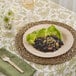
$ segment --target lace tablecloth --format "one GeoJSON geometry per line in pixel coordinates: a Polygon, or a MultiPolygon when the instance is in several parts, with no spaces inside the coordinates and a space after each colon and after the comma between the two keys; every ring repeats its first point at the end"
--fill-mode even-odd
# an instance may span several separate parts
{"type": "MultiPolygon", "coordinates": [[[[0,47],[5,47],[11,52],[15,54],[20,57],[21,57],[17,51],[14,44],[16,43],[14,42],[15,36],[19,29],[26,24],[30,22],[33,22],[42,20],[46,20],[57,21],[62,22],[67,24],[75,29],[76,29],[76,17],[75,13],[72,12],[68,10],[63,7],[56,4],[52,2],[50,1],[52,0],[35,0],[35,5],[34,9],[30,10],[27,9],[22,5],[21,0],[0,0],[0,47]]],[[[44,65],[36,64],[32,62],[30,62],[26,60],[24,60],[28,63],[38,71],[33,75],[36,76],[76,76],[76,56],[74,57],[69,61],[62,64],[56,65],[44,65]]]]}

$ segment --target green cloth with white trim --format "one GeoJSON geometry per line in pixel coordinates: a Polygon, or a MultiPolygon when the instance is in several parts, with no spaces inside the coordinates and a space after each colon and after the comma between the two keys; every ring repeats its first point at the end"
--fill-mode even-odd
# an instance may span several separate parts
{"type": "Polygon", "coordinates": [[[4,48],[1,48],[0,51],[0,56],[1,58],[1,56],[5,54],[7,56],[12,60],[10,61],[12,61],[25,72],[23,73],[21,73],[14,68],[13,66],[6,62],[4,62],[0,57],[0,67],[0,72],[4,73],[6,76],[33,76],[33,75],[36,70],[24,61],[15,55],[11,53],[4,48]]]}

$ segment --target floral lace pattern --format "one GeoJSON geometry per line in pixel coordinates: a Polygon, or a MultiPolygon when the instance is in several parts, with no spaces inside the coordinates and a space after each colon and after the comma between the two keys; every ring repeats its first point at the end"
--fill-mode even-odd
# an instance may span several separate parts
{"type": "MultiPolygon", "coordinates": [[[[0,0],[0,47],[5,47],[11,52],[19,56],[20,58],[20,56],[16,50],[15,46],[13,45],[15,44],[14,39],[16,34],[21,27],[30,22],[33,22],[42,20],[46,20],[57,21],[65,23],[69,25],[75,29],[76,29],[76,17],[75,13],[72,12],[52,2],[50,1],[52,0],[35,0],[35,5],[34,9],[30,10],[27,9],[22,5],[21,0],[0,0]]],[[[30,62],[29,62],[26,60],[24,60],[28,63],[38,71],[33,75],[36,76],[76,76],[76,57],[73,57],[71,60],[62,64],[56,65],[41,65],[30,62]]]]}

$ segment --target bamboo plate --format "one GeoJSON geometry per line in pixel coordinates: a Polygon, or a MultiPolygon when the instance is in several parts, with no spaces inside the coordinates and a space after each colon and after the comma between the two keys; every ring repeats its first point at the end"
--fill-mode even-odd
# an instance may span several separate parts
{"type": "Polygon", "coordinates": [[[66,61],[71,59],[75,54],[76,56],[76,47],[75,49],[76,41],[76,31],[71,27],[63,23],[51,21],[40,21],[38,22],[34,22],[27,24],[22,28],[21,29],[17,34],[15,39],[16,47],[22,57],[28,60],[36,63],[45,64],[57,64],[62,63],[66,61]],[[28,43],[26,40],[26,36],[27,34],[33,32],[31,31],[37,30],[44,27],[45,28],[49,27],[50,24],[55,24],[56,27],[61,31],[63,39],[64,44],[60,49],[55,52],[45,53],[39,51],[34,48],[29,44],[28,43]]]}

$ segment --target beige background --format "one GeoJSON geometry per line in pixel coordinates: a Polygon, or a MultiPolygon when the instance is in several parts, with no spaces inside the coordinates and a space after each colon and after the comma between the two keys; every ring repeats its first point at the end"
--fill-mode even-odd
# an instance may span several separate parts
{"type": "Polygon", "coordinates": [[[55,2],[59,4],[60,4],[65,7],[71,10],[72,12],[73,10],[76,14],[76,0],[50,0],[55,2]]]}

